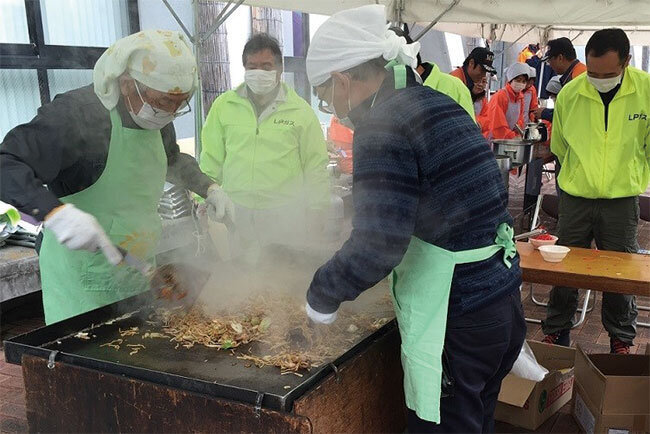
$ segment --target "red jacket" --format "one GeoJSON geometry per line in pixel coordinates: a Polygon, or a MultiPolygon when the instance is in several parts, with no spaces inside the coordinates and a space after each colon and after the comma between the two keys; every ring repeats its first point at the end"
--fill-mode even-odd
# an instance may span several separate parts
{"type": "MultiPolygon", "coordinates": [[[[474,105],[480,104],[481,109],[475,112],[476,120],[481,128],[483,135],[487,137],[488,131],[488,108],[487,99],[484,95],[482,98],[474,102],[474,105]]],[[[451,72],[450,75],[459,78],[467,87],[467,79],[464,72],[463,68],[459,67],[451,72]]],[[[470,88],[470,93],[472,93],[472,89],[470,88]]]]}
{"type": "Polygon", "coordinates": [[[497,139],[510,139],[521,136],[510,128],[506,115],[509,104],[519,104],[519,116],[517,123],[523,130],[524,126],[524,119],[523,112],[524,108],[523,99],[523,91],[516,95],[508,82],[505,87],[498,91],[490,100],[488,106],[488,138],[497,139]]]}

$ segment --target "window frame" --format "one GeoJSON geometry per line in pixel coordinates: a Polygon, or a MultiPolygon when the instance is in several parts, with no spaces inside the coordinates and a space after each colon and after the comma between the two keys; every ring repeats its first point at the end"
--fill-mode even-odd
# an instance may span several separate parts
{"type": "MultiPolygon", "coordinates": [[[[51,100],[49,81],[47,71],[53,69],[93,69],[96,62],[108,47],[55,45],[45,44],[43,22],[41,12],[41,0],[24,0],[30,43],[0,43],[0,69],[35,69],[37,73],[41,104],[48,104],[51,100]]],[[[140,31],[139,21],[138,0],[127,0],[129,30],[131,34],[140,31]]]]}

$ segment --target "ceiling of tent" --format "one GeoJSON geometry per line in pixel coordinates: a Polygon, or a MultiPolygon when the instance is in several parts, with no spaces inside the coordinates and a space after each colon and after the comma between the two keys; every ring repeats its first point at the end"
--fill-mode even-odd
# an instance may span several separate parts
{"type": "Polygon", "coordinates": [[[650,8],[646,0],[380,0],[244,0],[244,4],[328,15],[340,10],[376,3],[386,5],[389,19],[410,23],[416,22],[425,25],[447,10],[453,3],[457,3],[454,7],[443,15],[435,29],[466,35],[491,39],[496,35],[496,39],[509,42],[515,41],[525,33],[522,42],[541,41],[567,35],[577,45],[584,45],[593,31],[606,27],[620,27],[626,31],[633,45],[650,45],[650,8]]]}

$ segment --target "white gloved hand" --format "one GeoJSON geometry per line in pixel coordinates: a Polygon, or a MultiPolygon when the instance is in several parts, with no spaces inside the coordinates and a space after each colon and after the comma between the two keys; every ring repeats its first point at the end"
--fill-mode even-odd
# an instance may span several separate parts
{"type": "Polygon", "coordinates": [[[234,204],[227,194],[216,184],[212,184],[208,190],[208,195],[205,201],[207,207],[208,215],[211,220],[221,222],[235,222],[235,211],[234,204]]]}
{"type": "Polygon", "coordinates": [[[307,302],[305,308],[305,309],[309,318],[314,322],[320,324],[332,324],[337,318],[337,312],[329,313],[330,314],[321,313],[315,310],[307,302]]]}
{"type": "Polygon", "coordinates": [[[44,223],[44,227],[52,232],[59,243],[72,250],[83,250],[94,252],[101,250],[106,257],[109,263],[116,265],[122,261],[122,256],[113,244],[95,217],[85,212],[80,210],[70,203],[62,206],[46,219],[44,223]]]}

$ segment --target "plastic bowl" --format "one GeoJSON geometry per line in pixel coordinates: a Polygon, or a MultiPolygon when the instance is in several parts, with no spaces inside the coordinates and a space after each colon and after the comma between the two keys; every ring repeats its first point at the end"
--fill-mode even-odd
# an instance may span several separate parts
{"type": "Polygon", "coordinates": [[[570,252],[570,248],[564,246],[552,245],[544,245],[539,247],[538,251],[539,250],[544,260],[548,262],[557,263],[561,262],[566,256],[570,252]]]}
{"type": "Polygon", "coordinates": [[[554,238],[551,240],[541,240],[533,238],[529,239],[530,244],[532,244],[537,250],[540,246],[547,245],[554,245],[558,242],[558,237],[556,236],[550,235],[554,238]]]}

